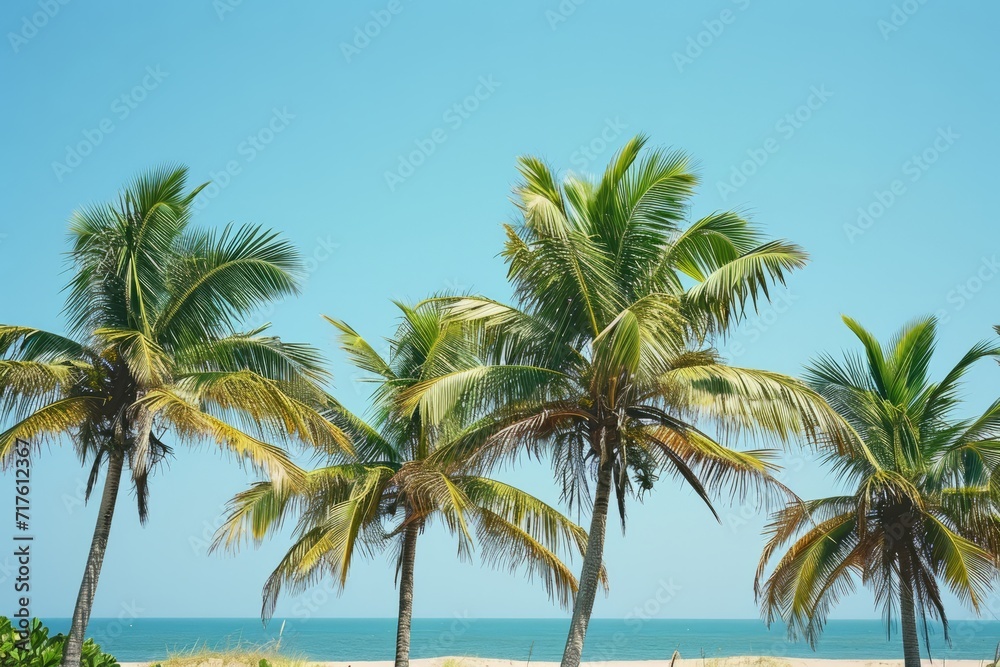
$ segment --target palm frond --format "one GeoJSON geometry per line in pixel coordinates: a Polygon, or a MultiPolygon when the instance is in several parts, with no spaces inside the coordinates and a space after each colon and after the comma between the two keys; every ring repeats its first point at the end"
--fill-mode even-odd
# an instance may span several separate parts
{"type": "Polygon", "coordinates": [[[0,357],[11,360],[43,362],[51,362],[84,360],[89,354],[85,346],[70,338],[34,328],[11,325],[0,325],[0,357]]]}
{"type": "Polygon", "coordinates": [[[767,300],[772,284],[785,284],[786,278],[791,271],[804,267],[808,256],[799,246],[785,241],[769,241],[721,265],[685,293],[688,307],[712,318],[716,330],[725,331],[734,323],[742,320],[748,303],[756,311],[759,300],[767,300]]]}
{"type": "Polygon", "coordinates": [[[234,334],[222,338],[205,340],[180,348],[174,356],[182,372],[201,371],[225,371],[232,372],[248,369],[268,379],[289,384],[326,382],[329,378],[322,355],[312,345],[286,342],[275,336],[261,335],[261,330],[234,334]]]}
{"type": "Polygon", "coordinates": [[[57,400],[38,409],[11,426],[0,434],[0,461],[5,465],[9,464],[16,443],[22,440],[31,443],[35,448],[46,442],[52,442],[64,434],[80,428],[102,408],[102,400],[88,396],[72,396],[57,400]]]}
{"type": "Polygon", "coordinates": [[[232,453],[266,473],[270,479],[277,487],[282,488],[286,485],[300,485],[304,480],[304,472],[290,460],[286,451],[279,447],[262,441],[201,410],[199,406],[166,389],[157,389],[147,393],[140,403],[153,415],[167,422],[179,438],[193,443],[205,439],[212,439],[224,450],[232,453]]]}
{"type": "Polygon", "coordinates": [[[737,432],[747,429],[771,434],[785,441],[798,436],[813,444],[848,452],[864,447],[862,440],[842,417],[816,392],[797,379],[774,372],[709,363],[681,367],[669,371],[661,377],[660,390],[668,399],[717,424],[723,429],[737,432]]]}
{"type": "Polygon", "coordinates": [[[140,331],[108,327],[95,330],[94,334],[110,347],[114,347],[125,363],[131,375],[144,387],[155,387],[164,383],[171,376],[172,360],[163,348],[156,342],[140,331]]]}
{"type": "Polygon", "coordinates": [[[154,324],[157,337],[178,344],[194,344],[219,336],[221,327],[232,321],[238,321],[264,304],[297,292],[302,269],[301,257],[296,249],[276,233],[257,226],[227,227],[220,233],[199,233],[187,239],[182,261],[178,262],[171,275],[168,298],[154,324]]]}

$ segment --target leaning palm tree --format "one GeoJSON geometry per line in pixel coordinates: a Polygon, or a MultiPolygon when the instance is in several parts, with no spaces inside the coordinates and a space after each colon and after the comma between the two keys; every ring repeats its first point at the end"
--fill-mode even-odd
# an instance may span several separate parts
{"type": "Polygon", "coordinates": [[[436,458],[475,456],[494,465],[526,451],[551,458],[568,502],[578,507],[592,477],[596,477],[588,542],[562,666],[578,666],[598,584],[610,498],[614,494],[624,529],[627,494],[648,491],[663,472],[680,476],[709,504],[715,491],[788,493],[774,478],[767,452],[730,450],[724,440],[747,430],[786,440],[802,435],[816,443],[846,444],[845,426],[820,397],[797,380],[779,374],[727,365],[712,345],[744,316],[745,308],[768,298],[768,288],[807,261],[802,249],[784,241],[767,241],[750,222],[733,212],[718,212],[687,224],[688,203],[697,181],[684,154],[654,150],[643,154],[644,137],[636,137],[613,158],[599,182],[573,176],[561,181],[538,158],[520,158],[522,181],[514,191],[522,222],[507,227],[506,258],[517,305],[507,305],[481,297],[447,298],[451,318],[474,331],[488,363],[420,383],[404,392],[404,405],[432,420],[445,418],[452,409],[479,410],[481,429],[472,428],[436,458]]]}
{"type": "Polygon", "coordinates": [[[886,346],[851,318],[843,319],[862,344],[863,355],[847,354],[842,362],[825,355],[808,366],[807,381],[841,414],[859,436],[860,447],[829,454],[828,461],[838,478],[852,487],[846,494],[791,505],[775,514],[767,530],[771,536],[761,557],[756,586],[768,624],[781,617],[793,636],[804,636],[814,645],[833,606],[859,581],[872,590],[889,628],[898,613],[906,667],[920,667],[917,616],[922,619],[926,642],[928,617],[942,621],[946,639],[949,628],[940,591],[946,586],[978,612],[996,572],[1000,541],[1000,401],[994,402],[981,416],[965,420],[956,416],[962,377],[978,360],[1000,357],[1000,347],[982,342],[972,347],[938,383],[930,380],[928,369],[935,346],[936,320],[927,317],[906,325],[886,346]],[[792,543],[765,580],[766,566],[779,547],[792,543]]]}
{"type": "Polygon", "coordinates": [[[148,479],[158,462],[171,453],[170,442],[195,443],[208,439],[267,474],[278,487],[302,482],[301,473],[279,445],[294,440],[329,449],[350,449],[348,437],[318,414],[325,374],[318,353],[308,346],[285,343],[261,330],[240,331],[239,319],[270,300],[295,292],[301,265],[297,251],[274,234],[256,227],[226,228],[220,232],[197,231],[188,226],[191,201],[199,190],[185,191],[185,168],[166,167],[142,174],[123,190],[115,204],[91,206],[74,214],[70,226],[72,278],[67,301],[68,334],[64,336],[24,326],[0,325],[0,407],[10,424],[0,435],[0,461],[9,462],[16,442],[22,439],[37,447],[47,441],[68,440],[91,467],[87,489],[88,498],[102,469],[107,472],[97,521],[63,656],[63,667],[79,666],[82,646],[105,553],[123,470],[128,466],[142,523],[147,519],[148,479]]]}
{"type": "Polygon", "coordinates": [[[410,387],[480,363],[461,326],[443,321],[440,309],[429,304],[416,309],[401,306],[403,316],[387,360],[343,321],[328,320],[340,330],[340,340],[355,366],[372,375],[375,384],[373,417],[370,424],[331,401],[329,419],[354,438],[357,456],[348,461],[332,460],[329,465],[306,473],[306,484],[283,487],[264,481],[233,498],[227,520],[218,533],[214,547],[235,548],[249,539],[259,543],[291,514],[297,516],[294,543],[264,585],[262,618],[270,618],[283,588],[297,593],[331,575],[337,588],[345,586],[351,565],[359,550],[365,557],[388,551],[394,560],[399,584],[399,601],[395,667],[408,667],[417,537],[436,519],[457,539],[459,557],[468,558],[477,546],[486,563],[513,571],[525,567],[529,577],[538,577],[553,599],[568,607],[578,586],[573,575],[559,557],[559,553],[586,549],[587,533],[553,508],[525,492],[483,475],[460,459],[442,465],[433,461],[434,453],[463,427],[457,410],[450,419],[432,425],[418,412],[401,410],[400,395],[410,387]]]}

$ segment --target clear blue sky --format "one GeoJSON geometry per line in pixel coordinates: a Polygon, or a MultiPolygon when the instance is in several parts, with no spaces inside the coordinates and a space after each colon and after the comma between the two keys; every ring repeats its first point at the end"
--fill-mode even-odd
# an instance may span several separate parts
{"type": "MultiPolygon", "coordinates": [[[[364,401],[319,315],[341,316],[373,339],[391,332],[395,314],[389,298],[415,300],[435,291],[469,289],[506,299],[500,225],[513,215],[508,198],[516,154],[537,153],[561,168],[598,171],[624,139],[638,131],[696,156],[703,182],[695,213],[731,207],[748,212],[772,234],[798,241],[813,255],[809,267],[795,275],[777,307],[751,322],[724,347],[741,362],[796,374],[811,355],[851,343],[838,315],[848,312],[883,336],[919,313],[943,314],[938,370],[1000,322],[996,204],[998,20],[996,4],[871,0],[814,3],[549,1],[504,3],[417,2],[413,0],[282,4],[229,0],[176,3],[17,1],[0,7],[4,151],[4,210],[0,228],[1,321],[59,329],[66,219],[76,206],[109,199],[134,172],[167,160],[188,163],[196,183],[214,178],[221,187],[203,200],[196,223],[256,222],[282,230],[316,261],[303,295],[269,314],[282,336],[317,344],[333,358],[337,393],[354,408],[364,401]]],[[[211,534],[221,505],[251,478],[206,447],[182,452],[152,483],[150,522],[140,529],[129,493],[121,499],[96,606],[96,616],[112,616],[132,604],[145,616],[255,616],[261,584],[286,545],[281,540],[234,558],[207,556],[198,541],[211,534]]],[[[595,615],[620,618],[650,599],[662,579],[680,589],[656,614],[665,617],[755,617],[751,580],[761,544],[759,515],[731,509],[720,527],[689,493],[667,485],[631,512],[627,539],[612,524],[607,554],[613,595],[597,602],[595,615]]],[[[70,615],[97,510],[75,502],[85,473],[67,450],[52,449],[36,462],[33,521],[37,531],[34,611],[41,616],[70,615]]],[[[514,577],[456,563],[452,544],[434,530],[420,543],[415,611],[419,616],[559,616],[540,589],[514,577]]],[[[334,616],[392,616],[396,602],[390,565],[382,560],[356,567],[345,595],[319,603],[316,614],[334,616]]],[[[983,366],[969,387],[970,406],[982,408],[1000,392],[1000,368],[983,366]]],[[[808,466],[787,479],[802,495],[815,495],[833,483],[808,466]]],[[[528,466],[509,477],[555,501],[546,469],[528,466]]],[[[874,617],[867,595],[844,602],[840,617],[874,617]]],[[[13,479],[0,476],[0,502],[13,497],[13,479]]],[[[11,606],[10,580],[0,584],[0,604],[11,606]]],[[[277,613],[293,614],[290,600],[277,613]]]]}

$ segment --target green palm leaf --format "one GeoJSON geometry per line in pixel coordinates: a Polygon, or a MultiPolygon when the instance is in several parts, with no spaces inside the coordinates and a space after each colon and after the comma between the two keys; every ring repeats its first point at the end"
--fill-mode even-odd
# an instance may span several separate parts
{"type": "Polygon", "coordinates": [[[960,421],[950,417],[958,402],[960,380],[976,361],[996,355],[991,345],[977,344],[936,384],[928,378],[936,342],[934,318],[921,318],[906,325],[885,345],[854,319],[843,319],[861,343],[863,354],[847,354],[843,361],[825,355],[809,366],[808,381],[849,423],[858,440],[856,447],[828,453],[828,459],[839,476],[856,488],[852,495],[807,502],[778,512],[768,530],[771,537],[761,557],[756,584],[767,621],[782,619],[793,633],[802,633],[814,644],[834,604],[860,580],[871,589],[887,621],[900,614],[907,662],[918,658],[916,618],[939,618],[949,630],[941,590],[943,585],[974,610],[978,610],[998,574],[1000,540],[996,518],[998,499],[992,479],[1000,478],[1000,450],[992,438],[996,434],[998,402],[976,419],[960,421]],[[793,540],[798,537],[765,580],[766,566],[778,549],[793,540]]]}

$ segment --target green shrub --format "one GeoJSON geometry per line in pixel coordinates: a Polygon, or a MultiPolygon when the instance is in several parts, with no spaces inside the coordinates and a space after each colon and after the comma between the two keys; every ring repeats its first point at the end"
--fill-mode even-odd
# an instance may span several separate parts
{"type": "MultiPolygon", "coordinates": [[[[21,636],[9,618],[0,616],[0,667],[58,667],[66,637],[62,633],[49,638],[49,632],[38,619],[32,619],[26,644],[21,643],[21,636]]],[[[82,667],[119,667],[118,661],[112,656],[102,652],[99,646],[91,640],[86,641],[82,650],[82,667]]]]}

